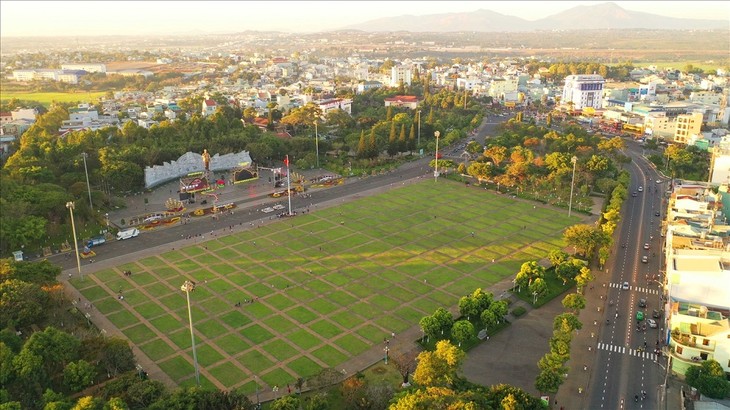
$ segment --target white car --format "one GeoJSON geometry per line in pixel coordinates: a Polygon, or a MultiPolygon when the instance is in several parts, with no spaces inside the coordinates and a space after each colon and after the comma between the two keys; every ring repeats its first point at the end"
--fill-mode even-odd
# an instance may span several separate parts
{"type": "Polygon", "coordinates": [[[659,180],[656,180],[656,184],[661,184],[662,183],[661,180],[657,179],[659,180]]]}
{"type": "Polygon", "coordinates": [[[281,210],[286,208],[284,206],[280,204],[277,204],[273,206],[273,209],[276,210],[281,210]]]}
{"type": "Polygon", "coordinates": [[[649,243],[645,243],[644,245],[644,249],[646,250],[650,249],[650,245],[649,243]]]}
{"type": "Polygon", "coordinates": [[[657,324],[655,320],[650,318],[651,319],[647,319],[647,322],[650,328],[657,328],[657,324]]]}
{"type": "Polygon", "coordinates": [[[629,283],[627,282],[623,282],[622,287],[623,290],[629,290],[629,283]]]}
{"type": "Polygon", "coordinates": [[[262,209],[262,212],[267,213],[273,212],[275,210],[271,207],[267,207],[267,208],[262,209]]]}
{"type": "Polygon", "coordinates": [[[646,256],[642,256],[642,263],[648,263],[648,256],[644,255],[646,256]]]}
{"type": "Polygon", "coordinates": [[[643,186],[639,186],[638,189],[639,192],[643,192],[643,186]]]}

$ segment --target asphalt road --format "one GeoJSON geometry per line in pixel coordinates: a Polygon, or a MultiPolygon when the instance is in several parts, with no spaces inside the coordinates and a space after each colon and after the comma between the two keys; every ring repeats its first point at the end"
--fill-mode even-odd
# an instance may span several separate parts
{"type": "Polygon", "coordinates": [[[654,215],[658,211],[664,215],[662,196],[668,182],[659,175],[640,154],[642,149],[633,142],[628,142],[628,152],[633,160],[630,166],[632,174],[628,200],[623,211],[616,257],[605,269],[611,277],[611,284],[604,290],[603,305],[595,308],[603,311],[604,322],[597,325],[602,328],[598,333],[597,344],[587,392],[589,396],[589,409],[653,409],[662,408],[664,395],[663,387],[667,358],[654,355],[654,349],[662,346],[661,329],[664,323],[663,316],[655,320],[658,328],[650,328],[646,319],[640,321],[642,330],[637,330],[636,312],[642,310],[647,318],[651,318],[654,309],[662,310],[662,291],[659,285],[663,239],[660,235],[661,218],[654,215]],[[639,299],[646,299],[646,308],[639,307],[639,299]],[[628,282],[629,290],[622,289],[623,282],[628,282]],[[642,262],[642,256],[647,256],[648,262],[642,262]],[[649,243],[649,250],[644,249],[644,243],[649,243]],[[634,191],[638,192],[636,198],[630,195],[634,191]],[[642,400],[642,391],[646,393],[646,398],[642,400]],[[643,193],[637,189],[643,186],[643,193]],[[658,185],[655,180],[662,180],[658,185]],[[640,400],[635,400],[637,394],[640,400]]]}

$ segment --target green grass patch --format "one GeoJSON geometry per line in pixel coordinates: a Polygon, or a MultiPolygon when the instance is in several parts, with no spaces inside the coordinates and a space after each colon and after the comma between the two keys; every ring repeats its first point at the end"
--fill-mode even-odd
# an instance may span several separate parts
{"type": "Polygon", "coordinates": [[[168,334],[173,331],[177,330],[184,326],[184,323],[179,320],[168,314],[165,314],[161,316],[150,320],[150,324],[153,326],[163,334],[168,334]]]}
{"type": "Polygon", "coordinates": [[[237,354],[249,349],[251,345],[247,343],[244,339],[237,335],[233,334],[230,334],[223,336],[216,341],[216,344],[224,351],[229,355],[234,356],[237,354]]]}
{"type": "Polygon", "coordinates": [[[47,108],[49,108],[54,101],[61,103],[65,103],[69,102],[76,103],[94,103],[107,94],[103,91],[95,92],[79,92],[75,93],[55,92],[31,92],[9,91],[3,91],[2,96],[2,100],[4,103],[14,98],[21,100],[32,101],[36,101],[47,108]]]}
{"type": "Polygon", "coordinates": [[[178,382],[187,377],[194,375],[194,367],[192,363],[187,361],[184,357],[180,356],[176,356],[163,362],[159,363],[160,368],[169,376],[174,380],[178,382]]]}
{"type": "Polygon", "coordinates": [[[321,361],[328,365],[328,367],[334,367],[348,359],[348,356],[329,345],[326,345],[322,347],[313,351],[312,355],[321,361]]]}
{"type": "Polygon", "coordinates": [[[298,353],[296,349],[291,345],[285,341],[281,339],[276,339],[267,344],[263,345],[262,348],[264,350],[279,361],[284,361],[292,357],[298,353]]]}
{"type": "Polygon", "coordinates": [[[302,378],[307,378],[315,375],[323,369],[319,365],[307,356],[303,356],[291,361],[287,366],[291,369],[302,378]]]}
{"type": "Polygon", "coordinates": [[[243,370],[239,367],[232,363],[227,362],[215,367],[209,369],[210,374],[221,382],[228,388],[230,388],[234,385],[247,378],[248,376],[247,372],[243,370]]]}
{"type": "Polygon", "coordinates": [[[122,329],[134,324],[138,323],[139,321],[136,316],[135,316],[130,312],[126,310],[122,310],[124,311],[119,311],[114,313],[107,316],[108,319],[112,321],[117,328],[122,329]]]}
{"type": "Polygon", "coordinates": [[[156,339],[152,341],[141,345],[139,347],[152,361],[158,362],[167,357],[175,353],[175,349],[171,347],[161,339],[156,339]]]}
{"type": "Polygon", "coordinates": [[[238,362],[242,364],[246,368],[254,374],[260,374],[265,370],[270,368],[273,364],[273,362],[263,355],[263,353],[257,350],[252,350],[245,353],[238,357],[238,362]]]}
{"type": "Polygon", "coordinates": [[[200,365],[205,367],[209,367],[218,362],[223,360],[223,356],[218,352],[212,348],[209,344],[202,344],[196,347],[198,360],[200,365]]]}
{"type": "Polygon", "coordinates": [[[288,335],[288,339],[294,344],[303,350],[308,350],[321,343],[321,339],[312,334],[308,331],[304,329],[298,329],[288,335]]]}
{"type": "Polygon", "coordinates": [[[273,335],[267,330],[257,324],[254,324],[241,330],[239,333],[255,344],[260,344],[269,340],[273,338],[273,335]]]}

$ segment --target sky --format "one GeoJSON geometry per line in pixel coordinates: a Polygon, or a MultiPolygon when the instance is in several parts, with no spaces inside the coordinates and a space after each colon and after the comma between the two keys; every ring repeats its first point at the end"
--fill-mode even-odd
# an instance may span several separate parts
{"type": "MultiPolygon", "coordinates": [[[[379,18],[406,15],[424,15],[457,12],[468,12],[484,9],[529,20],[536,20],[581,5],[601,4],[606,1],[18,1],[0,0],[0,37],[33,36],[138,35],[163,34],[207,34],[237,32],[247,30],[303,33],[333,30],[379,18]]],[[[703,19],[730,19],[730,1],[614,1],[625,10],[646,12],[672,17],[703,19]]]]}

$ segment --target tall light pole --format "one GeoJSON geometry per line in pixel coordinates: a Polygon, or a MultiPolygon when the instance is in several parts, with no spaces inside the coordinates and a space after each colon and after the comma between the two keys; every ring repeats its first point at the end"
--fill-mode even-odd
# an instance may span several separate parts
{"type": "Polygon", "coordinates": [[[436,182],[438,177],[439,176],[438,169],[438,155],[439,157],[438,150],[438,144],[440,133],[439,131],[435,131],[434,136],[435,134],[436,142],[435,165],[434,176],[436,182]]]}
{"type": "Polygon", "coordinates": [[[318,130],[317,123],[316,119],[314,123],[315,127],[315,135],[316,155],[316,165],[318,169],[319,167],[319,159],[318,140],[318,130]]]}
{"type": "Polygon", "coordinates": [[[569,218],[571,216],[572,206],[573,193],[574,185],[575,172],[577,160],[577,159],[576,155],[571,158],[571,162],[573,165],[572,178],[571,183],[571,187],[569,203],[569,210],[568,214],[569,218]]]}
{"type": "Polygon", "coordinates": [[[192,349],[194,364],[195,371],[196,383],[199,388],[200,384],[200,376],[198,363],[197,359],[195,338],[194,337],[193,323],[192,318],[190,300],[190,292],[195,290],[195,283],[187,279],[181,287],[181,290],[186,293],[189,321],[192,349]]]}
{"type": "Polygon", "coordinates": [[[73,209],[75,208],[74,202],[71,201],[66,203],[66,207],[69,209],[70,213],[72,228],[73,238],[75,249],[77,263],[78,271],[80,278],[83,279],[81,270],[80,257],[78,247],[78,243],[75,229],[75,225],[73,213],[73,209]]]}
{"type": "Polygon", "coordinates": [[[90,186],[89,182],[87,166],[86,159],[88,155],[86,152],[82,152],[82,156],[84,161],[85,174],[86,178],[88,195],[89,196],[90,208],[92,212],[93,210],[93,206],[92,199],[90,191],[90,186]]]}
{"type": "Polygon", "coordinates": [[[420,127],[421,121],[421,110],[417,110],[418,122],[418,128],[417,145],[416,149],[419,149],[420,145],[420,131],[421,125],[420,127]]]}

